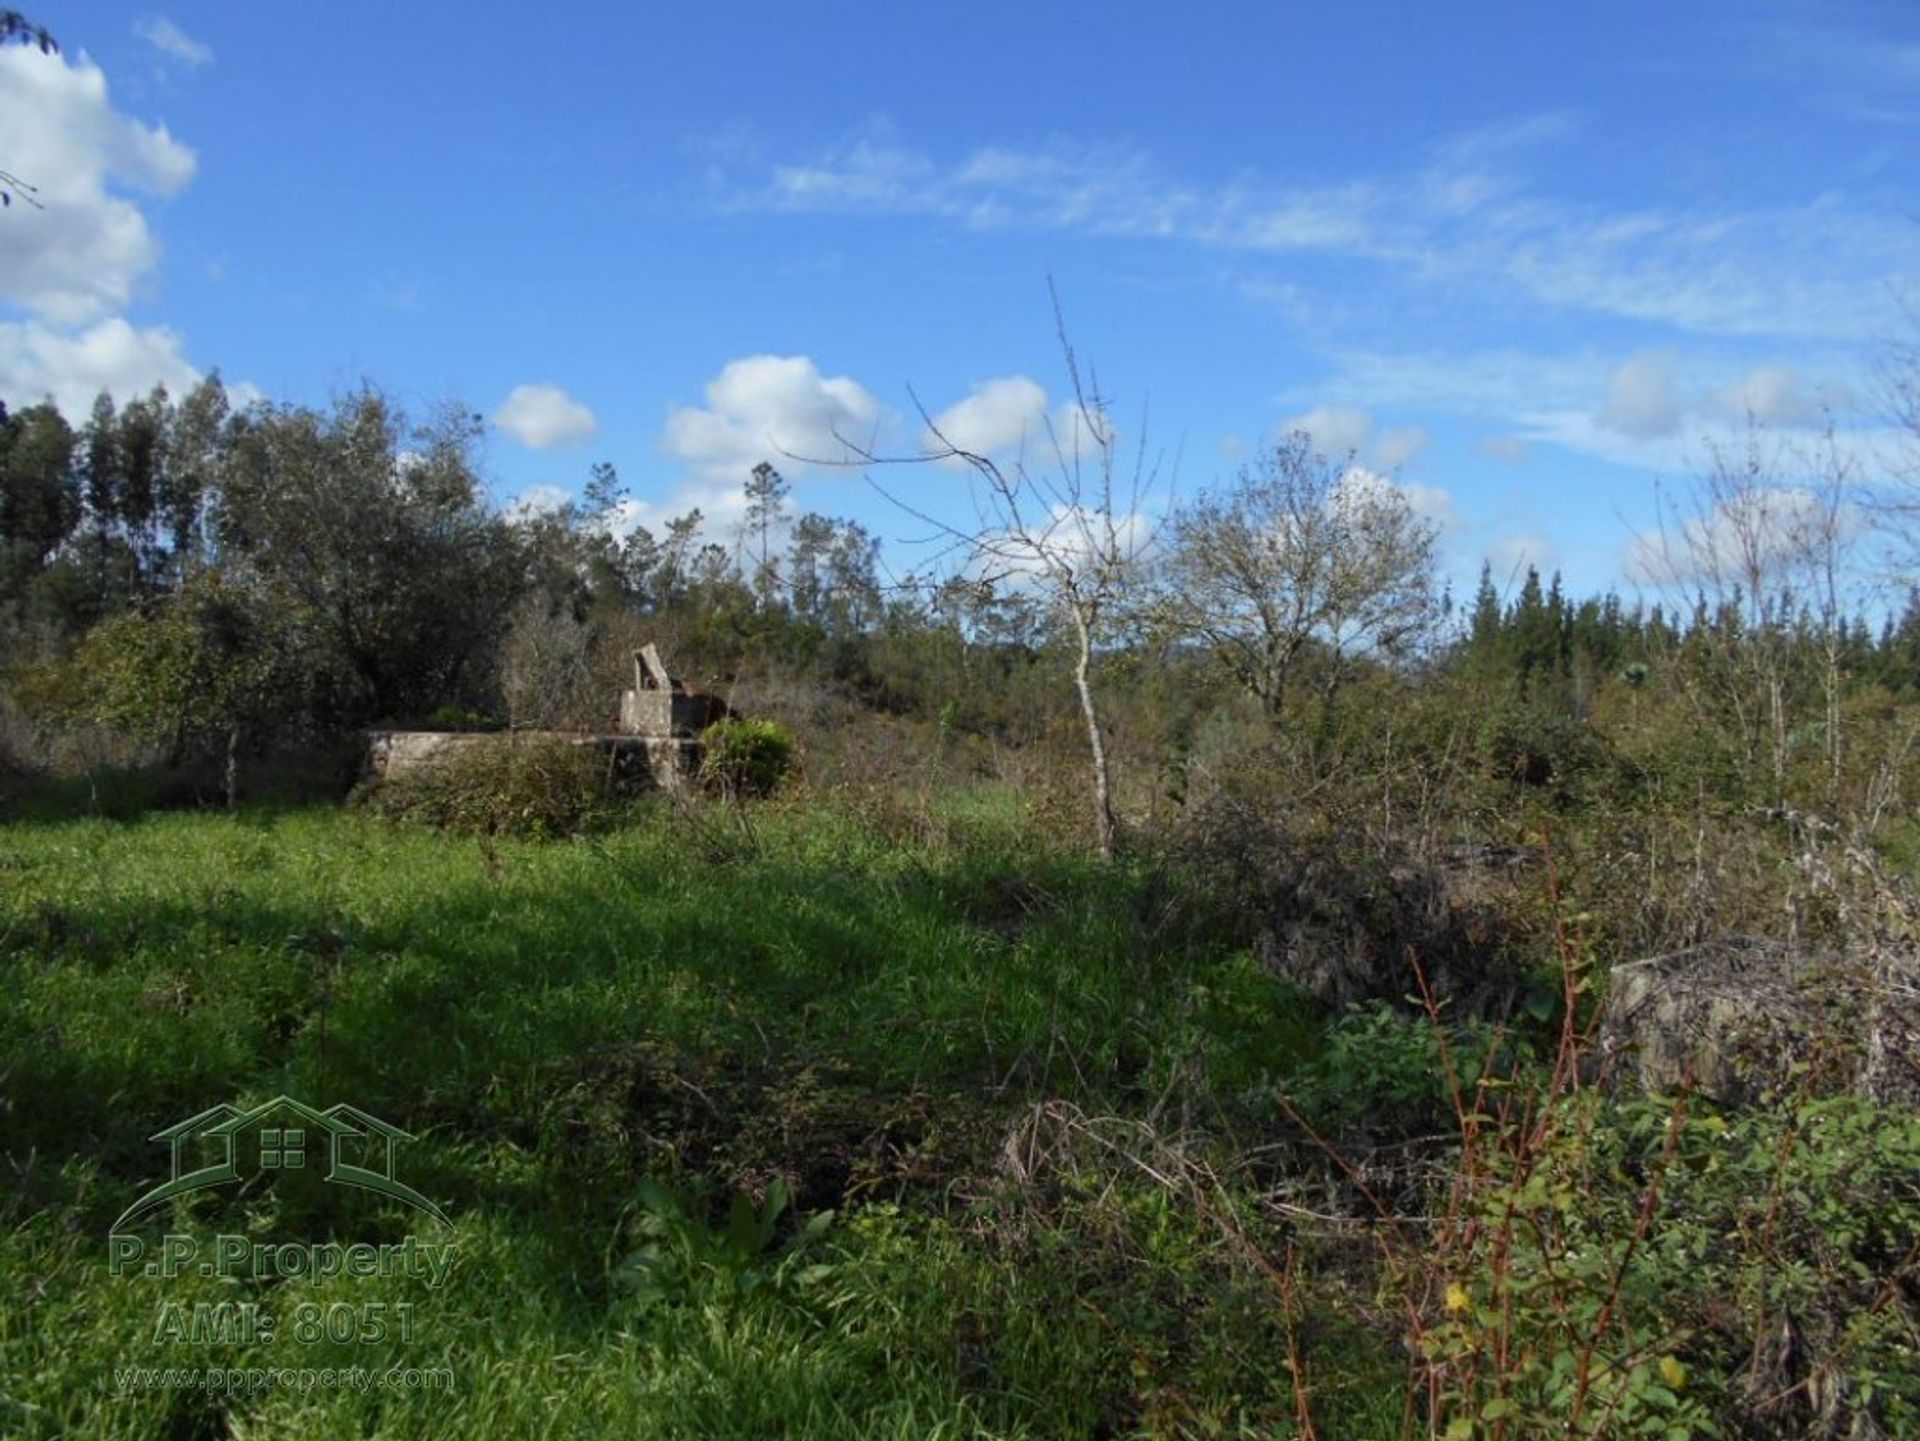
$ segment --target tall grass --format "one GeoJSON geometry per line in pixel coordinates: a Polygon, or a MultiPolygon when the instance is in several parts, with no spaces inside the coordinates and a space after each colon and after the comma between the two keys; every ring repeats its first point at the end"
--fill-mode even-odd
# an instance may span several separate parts
{"type": "MultiPolygon", "coordinates": [[[[692,821],[661,804],[615,830],[558,845],[441,835],[332,809],[16,822],[0,832],[0,1144],[12,1171],[0,1262],[0,1431],[38,1436],[884,1436],[1287,1435],[1294,1417],[1270,1284],[1213,1222],[1133,1171],[1062,1160],[1044,1176],[1010,1173],[1003,1151],[1021,1117],[1062,1098],[1086,1114],[1165,1119],[1175,1093],[1195,1145],[1240,1123],[1246,1098],[1291,1070],[1316,1042],[1304,1004],[1138,869],[1100,867],[1024,839],[1016,809],[989,795],[956,807],[936,848],[877,837],[849,816],[805,803],[692,821]],[[258,1101],[283,1092],[323,1105],[344,1100],[408,1129],[401,1174],[453,1217],[461,1261],[447,1287],[361,1279],[243,1283],[107,1275],[107,1225],[166,1165],[154,1132],[217,1101],[258,1101]],[[153,1340],[158,1302],[241,1297],[283,1310],[301,1300],[412,1300],[417,1331],[406,1345],[169,1347],[153,1340]],[[372,1361],[452,1370],[453,1391],[129,1390],[114,1377],[125,1365],[322,1366],[372,1361]],[[676,1196],[684,1264],[642,1304],[622,1280],[645,1245],[646,1188],[676,1196]],[[761,1254],[722,1246],[728,1210],[777,1186],[794,1198],[761,1254]]],[[[251,1184],[183,1207],[173,1226],[285,1236],[303,1217],[251,1184]]],[[[399,1237],[407,1217],[335,1204],[320,1220],[344,1239],[399,1237]]],[[[1332,1412],[1400,1414],[1358,1386],[1332,1412]]]]}

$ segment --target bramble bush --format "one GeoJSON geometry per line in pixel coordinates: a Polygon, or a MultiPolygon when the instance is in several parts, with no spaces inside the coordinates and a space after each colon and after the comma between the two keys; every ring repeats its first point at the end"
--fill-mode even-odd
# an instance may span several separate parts
{"type": "Polygon", "coordinates": [[[795,760],[795,743],[792,734],[777,723],[766,719],[735,717],[713,723],[700,735],[704,753],[701,775],[704,782],[730,797],[771,795],[793,770],[795,760]]]}
{"type": "Polygon", "coordinates": [[[463,746],[369,787],[361,795],[371,811],[387,819],[426,825],[453,832],[555,839],[581,832],[612,811],[605,758],[593,747],[552,740],[502,737],[463,746]]]}
{"type": "Polygon", "coordinates": [[[1400,1312],[1412,1360],[1410,1398],[1432,1436],[1461,1441],[1538,1437],[1883,1437],[1911,1434],[1920,1417],[1920,1364],[1912,1341],[1920,1322],[1920,1118],[1852,1096],[1817,1096],[1811,1068],[1798,1089],[1724,1116],[1683,1088],[1675,1097],[1610,1092],[1590,1019],[1591,960],[1577,932],[1559,930],[1563,989],[1559,1045],[1548,1063],[1490,1075],[1472,1047],[1461,1047],[1420,974],[1436,1060],[1450,1101],[1459,1142],[1424,1216],[1394,1214],[1362,1176],[1347,1168],[1378,1213],[1384,1300],[1400,1312]]]}

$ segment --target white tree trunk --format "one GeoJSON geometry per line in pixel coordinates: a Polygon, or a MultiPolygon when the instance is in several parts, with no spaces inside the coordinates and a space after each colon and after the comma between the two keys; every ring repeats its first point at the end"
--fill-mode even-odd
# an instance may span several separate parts
{"type": "Polygon", "coordinates": [[[1078,648],[1075,671],[1075,682],[1088,733],[1093,784],[1096,845],[1101,858],[1111,860],[1114,853],[1116,825],[1111,802],[1110,768],[1090,680],[1090,672],[1093,656],[1092,633],[1086,616],[1076,610],[1075,619],[1078,648]]]}

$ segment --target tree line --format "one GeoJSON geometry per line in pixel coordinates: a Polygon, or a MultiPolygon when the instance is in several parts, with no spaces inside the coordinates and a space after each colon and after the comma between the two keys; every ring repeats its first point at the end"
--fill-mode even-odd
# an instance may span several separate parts
{"type": "MultiPolygon", "coordinates": [[[[1576,600],[1532,569],[1509,598],[1485,569],[1471,602],[1456,607],[1437,575],[1437,531],[1395,487],[1290,435],[1223,484],[1151,519],[1141,508],[1142,478],[1117,475],[1112,427],[1096,397],[1043,469],[948,449],[916,458],[962,460],[985,491],[980,529],[954,533],[944,570],[895,574],[861,524],[791,508],[789,486],[770,459],[744,477],[745,509],[725,533],[695,510],[653,527],[630,524],[630,501],[611,465],[595,465],[578,501],[536,513],[492,505],[475,461],[482,419],[455,405],[415,419],[370,387],[321,407],[261,402],[235,408],[216,374],[177,400],[162,389],[121,403],[103,394],[77,430],[49,403],[0,414],[0,651],[14,695],[42,720],[111,726],[175,758],[245,753],[379,723],[419,723],[449,710],[498,714],[515,724],[599,729],[610,722],[625,653],[640,635],[663,636],[683,661],[722,678],[756,666],[805,676],[865,707],[1011,736],[1016,715],[1079,713],[1089,750],[1100,845],[1112,845],[1107,743],[1115,718],[1174,674],[1288,733],[1366,676],[1452,677],[1531,711],[1583,719],[1606,689],[1636,693],[1663,675],[1742,733],[1757,760],[1780,767],[1813,727],[1838,769],[1842,700],[1868,685],[1901,697],[1920,691],[1920,595],[1874,624],[1790,560],[1776,523],[1747,575],[1694,558],[1692,595],[1647,606],[1610,593],[1576,600]]],[[[1761,491],[1710,496],[1716,516],[1761,491]]]]}

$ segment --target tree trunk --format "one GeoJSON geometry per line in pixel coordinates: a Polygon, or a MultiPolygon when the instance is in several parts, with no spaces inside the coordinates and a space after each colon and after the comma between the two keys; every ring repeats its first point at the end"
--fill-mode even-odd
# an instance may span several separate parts
{"type": "Polygon", "coordinates": [[[1075,623],[1079,646],[1075,670],[1075,682],[1088,733],[1093,781],[1096,846],[1101,859],[1110,860],[1114,853],[1116,825],[1111,802],[1110,768],[1090,680],[1092,657],[1092,636],[1085,617],[1076,612],[1075,623]]]}
{"type": "Polygon", "coordinates": [[[226,810],[233,811],[237,805],[238,765],[238,750],[241,730],[237,724],[229,727],[226,746],[224,780],[226,810]]]}

